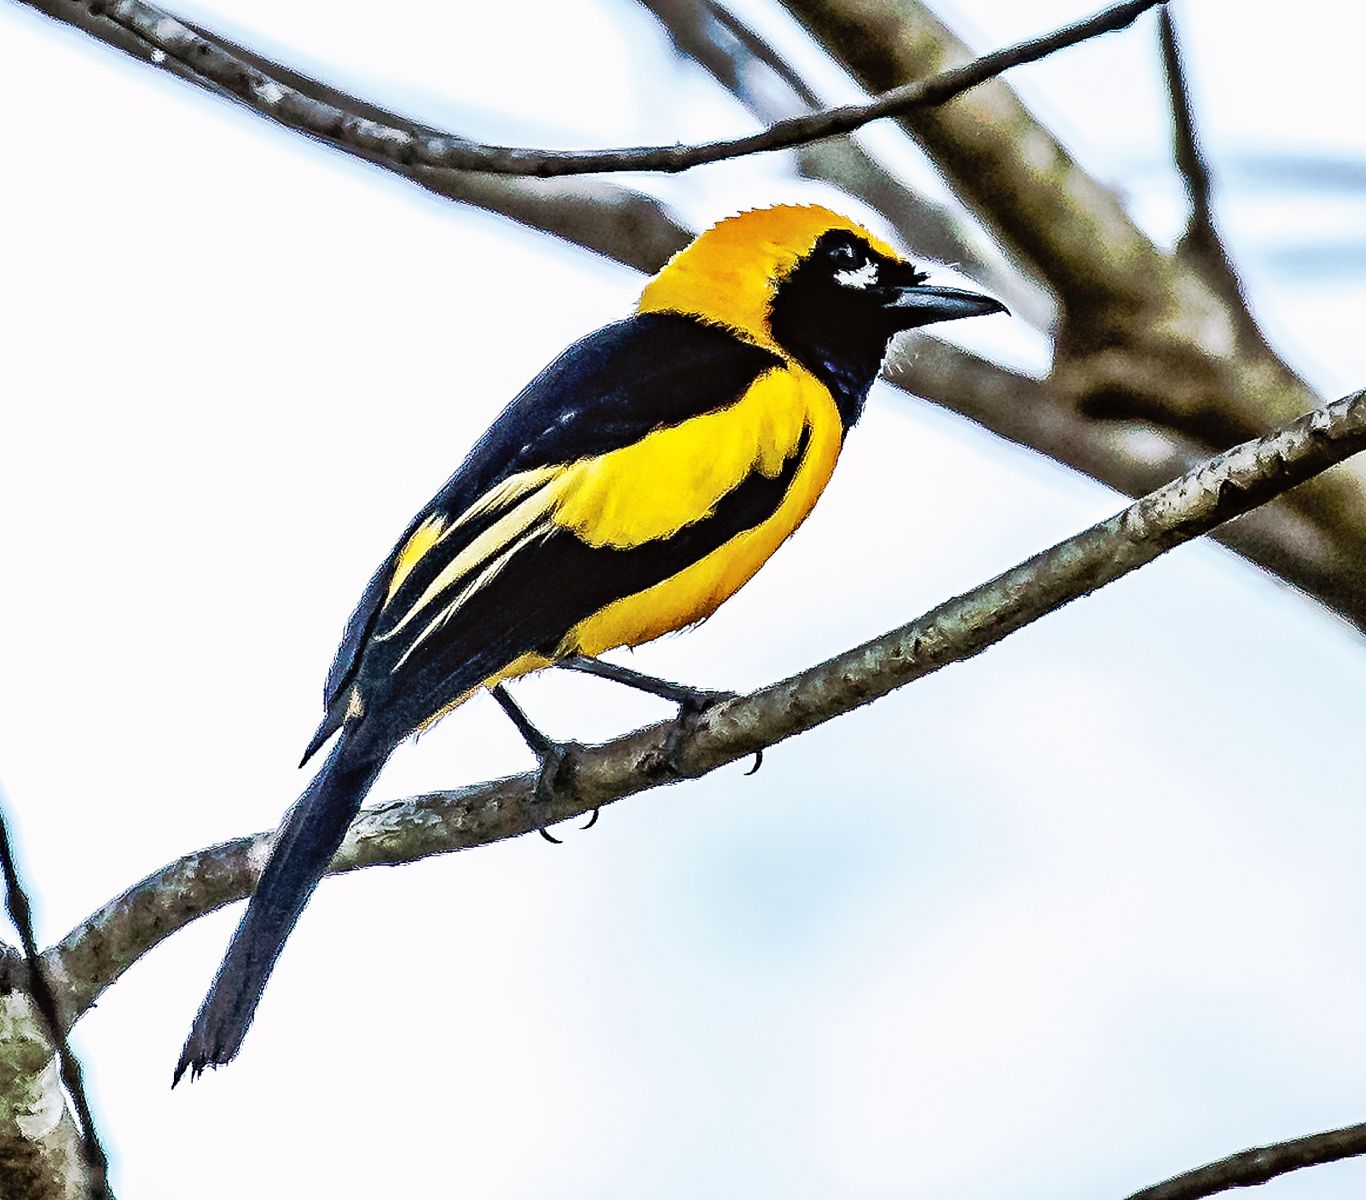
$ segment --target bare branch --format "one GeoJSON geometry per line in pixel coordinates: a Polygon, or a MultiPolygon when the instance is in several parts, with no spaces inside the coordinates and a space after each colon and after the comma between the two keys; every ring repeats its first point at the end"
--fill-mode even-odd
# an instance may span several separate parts
{"type": "MultiPolygon", "coordinates": [[[[60,1067],[61,1083],[69,1097],[79,1122],[79,1144],[85,1170],[76,1172],[76,1185],[93,1200],[108,1197],[108,1166],[85,1091],[81,1067],[67,1041],[54,991],[45,972],[33,929],[31,905],[19,874],[4,812],[4,796],[0,792],[0,874],[4,878],[6,909],[18,932],[27,968],[28,993],[60,1067]]],[[[65,1132],[58,1123],[53,1129],[65,1143],[65,1132]]]]}
{"type": "Polygon", "coordinates": [[[556,151],[487,145],[428,129],[404,128],[358,114],[303,93],[230,52],[219,39],[207,39],[173,16],[140,0],[19,0],[61,20],[69,20],[72,8],[80,7],[119,26],[161,54],[150,58],[159,66],[171,61],[289,128],[348,146],[366,158],[388,160],[401,166],[545,177],[632,170],[674,172],[763,151],[783,149],[854,131],[872,121],[920,107],[939,105],[1001,72],[1131,24],[1138,15],[1167,0],[1125,0],[1102,13],[1049,34],[995,52],[926,80],[906,84],[865,103],[836,107],[778,123],[761,132],[736,139],[686,146],[643,146],[604,151],[556,151]]]}
{"type": "Polygon", "coordinates": [[[51,1039],[27,989],[14,987],[0,991],[0,1195],[28,1200],[89,1200],[89,1191],[83,1139],[65,1099],[51,1039]]]}
{"type": "MultiPolygon", "coordinates": [[[[798,103],[808,112],[823,107],[819,97],[789,63],[754,31],[718,0],[698,0],[700,7],[715,24],[729,34],[748,60],[763,65],[792,92],[798,103]]],[[[643,0],[648,7],[656,7],[650,0],[643,0]]],[[[737,67],[741,66],[741,60],[737,60],[737,67]]]]}
{"type": "Polygon", "coordinates": [[[1211,177],[1199,144],[1182,58],[1170,9],[1164,7],[1159,14],[1159,37],[1173,120],[1174,158],[1185,183],[1191,207],[1187,237],[1198,230],[1205,236],[1218,237],[1214,230],[1211,177]]]}
{"type": "Polygon", "coordinates": [[[1360,1124],[1241,1152],[1134,1193],[1126,1200],[1199,1200],[1228,1190],[1259,1185],[1277,1177],[1307,1167],[1326,1164],[1366,1154],[1366,1124],[1360,1124]]]}
{"type": "MultiPolygon", "coordinates": [[[[883,377],[890,383],[971,420],[1003,438],[1042,453],[1122,493],[1138,497],[1196,466],[1207,454],[1198,443],[1140,419],[1096,418],[1078,409],[1073,392],[1049,380],[1021,375],[930,336],[920,336],[897,348],[884,366],[883,377]]],[[[1308,516],[1281,498],[1213,531],[1212,537],[1331,609],[1361,622],[1366,617],[1355,569],[1342,555],[1339,546],[1308,516]]]]}
{"type": "MultiPolygon", "coordinates": [[[[830,720],[948,665],[971,657],[1038,618],[1131,572],[1164,552],[1248,511],[1366,447],[1366,391],[1309,414],[1270,436],[1229,450],[1104,521],[900,628],[771,686],[715,706],[693,726],[677,732],[670,723],[657,724],[585,751],[573,774],[573,787],[553,801],[552,821],[562,821],[679,778],[667,764],[676,762],[683,777],[697,777],[830,720]],[[667,749],[672,733],[679,743],[672,759],[667,749]]],[[[265,861],[269,837],[259,833],[185,856],[145,879],[95,913],[44,955],[53,978],[67,981],[64,1015],[72,1022],[140,956],[190,921],[249,893],[265,861]]],[[[530,799],[535,776],[523,775],[364,809],[333,865],[333,871],[406,861],[525,834],[539,826],[530,799]]]]}

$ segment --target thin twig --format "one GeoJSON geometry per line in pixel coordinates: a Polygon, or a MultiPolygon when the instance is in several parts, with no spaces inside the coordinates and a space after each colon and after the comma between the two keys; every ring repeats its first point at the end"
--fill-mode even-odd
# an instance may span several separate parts
{"type": "MultiPolygon", "coordinates": [[[[1212,202],[1213,185],[1208,163],[1200,145],[1187,78],[1173,17],[1169,8],[1164,7],[1159,14],[1159,37],[1173,123],[1173,157],[1186,187],[1190,208],[1187,224],[1178,251],[1193,260],[1211,285],[1220,291],[1235,312],[1247,312],[1239,278],[1217,229],[1212,202]]],[[[1244,334],[1256,335],[1256,327],[1250,323],[1244,334]]]]}
{"type": "MultiPolygon", "coordinates": [[[[335,149],[358,155],[375,166],[396,173],[435,194],[463,203],[471,203],[651,274],[668,258],[693,237],[654,196],[604,179],[538,179],[411,166],[368,155],[342,143],[332,143],[335,149]]],[[[332,105],[360,117],[386,123],[419,135],[442,136],[440,131],[313,78],[188,21],[187,28],[253,67],[316,101],[332,105]]],[[[235,101],[240,99],[195,74],[192,63],[183,76],[235,101]]],[[[155,52],[148,49],[148,62],[155,52]]]]}
{"type": "Polygon", "coordinates": [[[396,162],[404,166],[544,177],[630,170],[672,172],[764,151],[784,149],[851,132],[875,120],[927,106],[937,106],[1011,68],[1038,60],[1059,50],[1128,26],[1141,14],[1167,0],[1125,0],[1098,15],[1037,38],[989,54],[926,79],[904,85],[863,103],[839,106],[773,124],[765,130],[739,138],[688,146],[644,146],[610,150],[558,151],[479,144],[449,133],[410,129],[362,116],[306,95],[229,52],[219,41],[205,38],[172,15],[140,0],[76,0],[64,5],[51,0],[19,0],[60,19],[68,19],[67,8],[79,6],[124,28],[167,57],[285,126],[350,146],[368,157],[396,162]]]}
{"type": "Polygon", "coordinates": [[[1199,1200],[1229,1190],[1260,1185],[1282,1175],[1308,1167],[1330,1163],[1366,1154],[1366,1124],[1359,1124],[1241,1152],[1133,1193],[1126,1200],[1199,1200]]]}
{"type": "MultiPolygon", "coordinates": [[[[1366,447],[1366,391],[1307,415],[1279,431],[1215,457],[1100,523],[898,629],[769,687],[719,704],[680,733],[671,723],[658,724],[584,751],[576,763],[573,789],[553,799],[550,818],[555,823],[680,778],[700,776],[844,714],[952,663],[965,660],[1066,603],[1120,578],[1164,552],[1256,507],[1366,447]]],[[[65,1018],[72,1022],[139,957],[188,922],[250,893],[264,861],[270,836],[260,833],[183,856],[108,903],[46,953],[55,975],[70,982],[63,1000],[65,1018]]],[[[333,872],[407,861],[521,835],[545,823],[532,798],[534,775],[524,775],[363,809],[332,867],[333,872]]]]}
{"type": "Polygon", "coordinates": [[[780,54],[724,4],[713,0],[698,0],[712,21],[729,33],[748,56],[762,64],[789,88],[801,104],[808,110],[815,110],[822,107],[820,99],[801,76],[780,54]]]}
{"type": "Polygon", "coordinates": [[[82,1069],[68,1043],[57,1000],[46,973],[44,959],[36,944],[30,902],[21,881],[4,813],[5,799],[0,790],[0,868],[5,884],[7,910],[18,932],[28,970],[28,989],[45,1024],[59,1061],[61,1077],[81,1128],[82,1148],[88,1172],[88,1189],[92,1200],[113,1200],[108,1185],[108,1161],[100,1140],[84,1086],[82,1069]]]}
{"type": "Polygon", "coordinates": [[[1164,7],[1159,16],[1159,37],[1173,120],[1175,162],[1185,183],[1191,207],[1190,225],[1213,232],[1213,217],[1211,201],[1212,188],[1211,177],[1198,140],[1184,66],[1170,9],[1164,7]]]}

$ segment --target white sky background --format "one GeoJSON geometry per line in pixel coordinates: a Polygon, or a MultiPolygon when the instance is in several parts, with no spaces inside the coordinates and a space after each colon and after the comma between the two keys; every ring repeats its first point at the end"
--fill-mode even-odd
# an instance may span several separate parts
{"type": "MultiPolygon", "coordinates": [[[[201,921],[141,961],[77,1030],[121,1197],[456,1195],[476,1197],[1112,1197],[1244,1146],[1366,1119],[1366,957],[1360,731],[1366,661],[1361,639],[1231,556],[1201,543],[1029,629],[998,648],[774,751],[753,780],[737,770],[621,803],[558,849],[534,838],[325,883],[290,943],[239,1063],[172,1094],[170,1070],[238,911],[201,921]]],[[[47,941],[171,856],[274,823],[305,782],[293,766],[317,719],[321,682],[346,616],[377,561],[503,403],[562,345],[629,310],[641,277],[486,215],[438,201],[9,5],[0,8],[0,105],[9,115],[0,245],[0,554],[10,573],[0,610],[0,762],[47,941]]],[[[920,403],[878,391],[826,498],[801,534],[711,623],[635,654],[640,668],[715,686],[754,686],[885,629],[1116,509],[1114,494],[920,403]]],[[[576,146],[708,137],[751,128],[748,118],[697,70],[676,65],[650,18],[631,4],[333,5],[224,1],[179,10],[226,35],[420,119],[501,140],[576,146]]],[[[1294,154],[1361,162],[1358,14],[1342,3],[1208,0],[1178,7],[1224,223],[1261,315],[1296,367],[1331,396],[1363,384],[1361,193],[1269,179],[1259,163],[1294,154]]],[[[1151,17],[1137,28],[1012,74],[1011,79],[1162,241],[1179,227],[1151,17]]],[[[525,767],[528,756],[500,713],[480,699],[395,756],[374,794],[387,798],[525,767]]],[[[771,157],[645,182],[696,224],[760,202],[831,196],[771,157]]],[[[596,740],[665,710],[593,679],[527,682],[518,694],[551,733],[596,740]]],[[[1074,0],[955,0],[940,9],[983,49],[1091,11],[1074,0]]],[[[1366,1166],[1342,1164],[1270,1185],[1277,1200],[1361,1196],[1366,1166]]],[[[745,10],[838,100],[852,90],[757,0],[745,10]]],[[[985,350],[1030,357],[1030,339],[1001,319],[955,330],[985,350]]],[[[924,175],[894,131],[877,130],[870,143],[924,175]]]]}

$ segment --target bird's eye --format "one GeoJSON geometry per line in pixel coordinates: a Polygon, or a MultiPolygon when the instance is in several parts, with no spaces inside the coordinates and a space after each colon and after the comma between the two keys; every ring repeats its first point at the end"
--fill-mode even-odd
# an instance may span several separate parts
{"type": "Polygon", "coordinates": [[[830,249],[829,256],[831,263],[838,268],[844,269],[861,265],[864,256],[859,248],[852,243],[844,242],[838,242],[830,249]]]}

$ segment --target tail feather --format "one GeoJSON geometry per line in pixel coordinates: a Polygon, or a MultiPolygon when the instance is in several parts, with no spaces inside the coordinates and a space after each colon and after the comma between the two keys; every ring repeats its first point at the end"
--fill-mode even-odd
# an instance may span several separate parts
{"type": "Polygon", "coordinates": [[[352,820],[389,753],[365,744],[364,734],[345,730],[317,776],[285,817],[269,861],[235,933],[211,987],[197,1015],[175,1071],[172,1087],[188,1069],[194,1079],[206,1068],[225,1064],[235,1056],[253,1017],[262,992],[287,937],[339,847],[352,820]]]}

